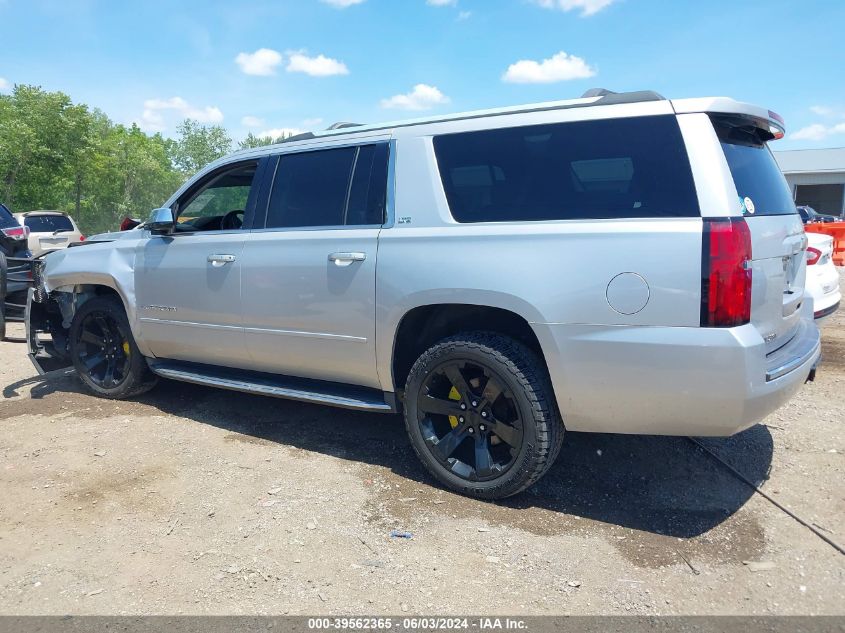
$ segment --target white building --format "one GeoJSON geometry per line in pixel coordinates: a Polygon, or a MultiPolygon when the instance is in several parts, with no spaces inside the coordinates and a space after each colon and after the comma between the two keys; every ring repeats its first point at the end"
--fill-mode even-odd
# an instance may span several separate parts
{"type": "Polygon", "coordinates": [[[827,149],[818,149],[775,151],[774,155],[792,190],[796,204],[809,206],[821,213],[845,217],[845,148],[831,148],[827,149]]]}

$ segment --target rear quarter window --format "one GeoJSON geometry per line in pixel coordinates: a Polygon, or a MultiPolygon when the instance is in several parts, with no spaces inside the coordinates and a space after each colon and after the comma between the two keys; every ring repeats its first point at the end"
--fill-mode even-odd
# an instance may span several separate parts
{"type": "Polygon", "coordinates": [[[769,133],[749,118],[711,116],[712,121],[724,153],[746,216],[777,215],[794,214],[798,212],[788,185],[766,142],[769,133]]]}
{"type": "Polygon", "coordinates": [[[700,213],[688,159],[676,118],[672,116],[652,116],[508,128],[437,136],[434,143],[441,178],[452,215],[458,222],[527,221],[583,219],[667,217],[696,217],[700,213]]]}

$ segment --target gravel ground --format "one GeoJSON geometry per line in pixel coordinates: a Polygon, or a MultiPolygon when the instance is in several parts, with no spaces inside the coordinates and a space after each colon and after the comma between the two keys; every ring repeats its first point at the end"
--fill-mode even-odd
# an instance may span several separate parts
{"type": "MultiPolygon", "coordinates": [[[[560,460],[537,486],[506,503],[478,503],[437,488],[416,462],[399,417],[356,413],[164,381],[137,401],[115,402],[89,397],[74,376],[38,379],[21,344],[0,342],[0,613],[7,614],[474,614],[845,614],[845,556],[739,481],[688,439],[568,433],[560,460]],[[412,532],[412,539],[391,539],[393,528],[412,532]]],[[[772,496],[839,543],[845,543],[845,503],[843,469],[845,402],[845,309],[823,327],[824,361],[816,381],[762,424],[732,438],[703,441],[772,496]]]]}

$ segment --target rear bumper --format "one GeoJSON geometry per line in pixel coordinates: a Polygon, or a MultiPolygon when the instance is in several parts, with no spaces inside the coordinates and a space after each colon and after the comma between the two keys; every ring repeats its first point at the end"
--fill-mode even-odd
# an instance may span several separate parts
{"type": "Polygon", "coordinates": [[[560,409],[567,429],[575,431],[671,435],[729,436],[757,423],[786,402],[806,380],[820,358],[820,338],[818,329],[808,314],[789,343],[767,357],[764,341],[753,325],[727,329],[707,328],[637,327],[535,324],[534,328],[543,347],[560,409]]]}
{"type": "Polygon", "coordinates": [[[835,303],[824,308],[814,311],[814,317],[817,323],[819,323],[824,320],[829,316],[836,312],[839,308],[841,303],[838,299],[835,303]]]}
{"type": "Polygon", "coordinates": [[[842,297],[840,287],[840,279],[838,271],[831,262],[822,266],[807,266],[807,278],[805,284],[805,291],[813,298],[814,314],[815,319],[822,319],[836,311],[842,297]]]}

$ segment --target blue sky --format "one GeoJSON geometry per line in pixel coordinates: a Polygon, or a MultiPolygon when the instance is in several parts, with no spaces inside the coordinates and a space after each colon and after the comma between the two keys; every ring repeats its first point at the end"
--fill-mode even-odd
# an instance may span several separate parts
{"type": "Polygon", "coordinates": [[[179,120],[187,116],[225,125],[236,139],[250,131],[320,129],[335,121],[375,122],[415,116],[573,97],[596,85],[614,90],[654,89],[670,97],[725,95],[771,108],[786,117],[788,137],[775,148],[845,146],[845,0],[791,1],[563,0],[205,0],[122,2],[115,0],[0,0],[0,91],[8,92],[15,83],[37,84],[104,110],[112,119],[172,135],[179,120]]]}

